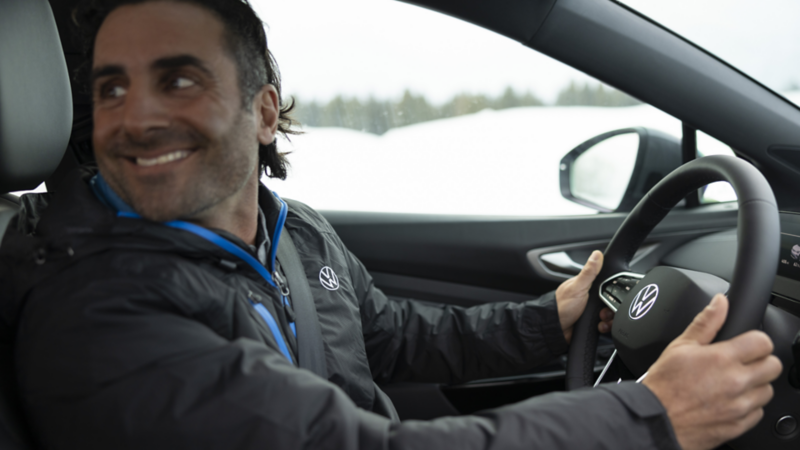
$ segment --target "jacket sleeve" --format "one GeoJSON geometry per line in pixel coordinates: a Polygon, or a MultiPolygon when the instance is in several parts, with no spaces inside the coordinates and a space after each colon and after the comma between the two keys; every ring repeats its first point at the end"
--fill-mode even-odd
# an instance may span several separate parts
{"type": "Polygon", "coordinates": [[[356,256],[347,250],[351,277],[358,296],[366,349],[374,379],[379,383],[403,381],[455,383],[476,379],[522,374],[567,352],[568,346],[560,326],[554,292],[523,303],[490,303],[469,308],[404,299],[390,298],[374,285],[372,278],[356,256]]]}
{"type": "Polygon", "coordinates": [[[523,402],[471,416],[449,417],[426,422],[418,421],[406,421],[392,429],[391,448],[518,449],[661,449],[680,450],[672,426],[661,404],[647,387],[633,382],[594,389],[588,388],[567,393],[555,393],[532,398],[523,402]]]}
{"type": "Polygon", "coordinates": [[[210,327],[162,296],[170,281],[156,283],[133,279],[95,281],[77,286],[61,280],[31,293],[19,330],[17,348],[18,377],[24,402],[36,436],[45,448],[60,449],[253,449],[417,449],[421,448],[504,449],[614,448],[618,449],[677,448],[662,406],[645,386],[632,384],[546,396],[475,416],[445,418],[427,422],[390,423],[389,419],[358,409],[338,387],[288,363],[277,351],[252,339],[226,340],[210,327]],[[68,291],[56,286],[74,286],[68,291]]]}

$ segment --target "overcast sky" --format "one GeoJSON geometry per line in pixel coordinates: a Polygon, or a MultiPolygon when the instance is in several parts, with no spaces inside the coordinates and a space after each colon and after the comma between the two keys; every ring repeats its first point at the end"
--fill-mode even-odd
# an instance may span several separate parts
{"type": "Polygon", "coordinates": [[[672,0],[666,1],[644,0],[621,0],[626,4],[641,12],[726,61],[775,90],[784,91],[792,84],[800,85],[800,1],[794,0],[672,0]]]}
{"type": "MultiPolygon", "coordinates": [[[[279,63],[284,79],[284,92],[305,99],[327,100],[335,95],[397,97],[407,88],[427,96],[434,101],[444,101],[460,91],[497,95],[508,85],[520,90],[529,90],[551,103],[559,91],[572,80],[581,82],[591,79],[575,70],[524,47],[516,42],[456,19],[391,0],[251,0],[268,27],[269,44],[279,63]]],[[[775,89],[783,92],[792,83],[800,84],[800,0],[624,0],[631,6],[693,41],[775,89]]]]}

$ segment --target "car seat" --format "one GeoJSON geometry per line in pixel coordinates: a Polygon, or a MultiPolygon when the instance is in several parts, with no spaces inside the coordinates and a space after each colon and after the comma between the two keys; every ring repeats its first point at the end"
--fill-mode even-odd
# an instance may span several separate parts
{"type": "MultiPolygon", "coordinates": [[[[33,189],[49,177],[59,165],[69,141],[72,124],[72,100],[68,73],[53,13],[47,0],[1,0],[0,5],[0,242],[4,236],[8,225],[19,208],[19,199],[9,192],[33,189]]],[[[0,449],[9,450],[25,450],[35,448],[33,440],[25,423],[20,405],[14,367],[13,329],[0,313],[0,449]]],[[[4,298],[0,288],[0,312],[4,298]]],[[[8,283],[14,280],[0,280],[0,283],[8,283]]]]}

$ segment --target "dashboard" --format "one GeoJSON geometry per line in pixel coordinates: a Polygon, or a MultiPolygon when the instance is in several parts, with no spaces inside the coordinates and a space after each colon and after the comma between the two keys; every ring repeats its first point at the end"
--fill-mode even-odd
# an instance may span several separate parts
{"type": "MultiPolygon", "coordinates": [[[[732,277],[738,248],[736,228],[700,237],[676,249],[664,257],[660,264],[709,273],[729,281],[732,277]]],[[[771,303],[795,315],[800,317],[800,213],[780,212],[781,236],[781,250],[773,290],[773,298],[771,303]]]]}
{"type": "Polygon", "coordinates": [[[800,316],[800,214],[796,213],[782,212],[780,216],[781,226],[781,242],[780,259],[773,288],[773,304],[800,316]]]}

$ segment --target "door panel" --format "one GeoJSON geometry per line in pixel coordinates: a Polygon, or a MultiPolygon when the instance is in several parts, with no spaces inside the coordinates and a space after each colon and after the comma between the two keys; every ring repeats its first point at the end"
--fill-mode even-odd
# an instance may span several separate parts
{"type": "MultiPolygon", "coordinates": [[[[536,249],[564,249],[575,252],[575,257],[580,258],[582,242],[602,249],[625,218],[624,214],[601,214],[589,216],[534,218],[423,215],[328,211],[323,213],[349,248],[371,272],[432,280],[530,295],[539,295],[556,288],[560,281],[536,271],[527,254],[536,249]]],[[[651,265],[655,263],[654,258],[677,246],[682,240],[736,226],[737,208],[735,203],[702,206],[691,210],[677,210],[671,213],[655,228],[648,243],[661,243],[661,249],[640,261],[651,265]]]]}
{"type": "MultiPolygon", "coordinates": [[[[589,216],[534,218],[423,215],[328,211],[323,213],[352,252],[363,262],[373,275],[376,285],[389,295],[469,307],[488,302],[508,301],[519,302],[555,289],[568,276],[542,259],[543,255],[562,252],[577,265],[583,265],[593,249],[604,249],[624,219],[624,214],[601,214],[589,216]]],[[[540,367],[532,374],[488,380],[478,380],[454,386],[424,385],[407,383],[382,386],[396,404],[402,419],[425,419],[457,413],[467,413],[522,400],[531,396],[563,389],[565,355],[540,367]]],[[[709,205],[688,210],[678,209],[669,214],[648,237],[632,267],[634,271],[645,272],[662,261],[663,257],[690,240],[736,226],[738,210],[734,203],[709,205]]],[[[613,349],[610,338],[602,337],[595,369],[602,367],[613,349]]]]}

